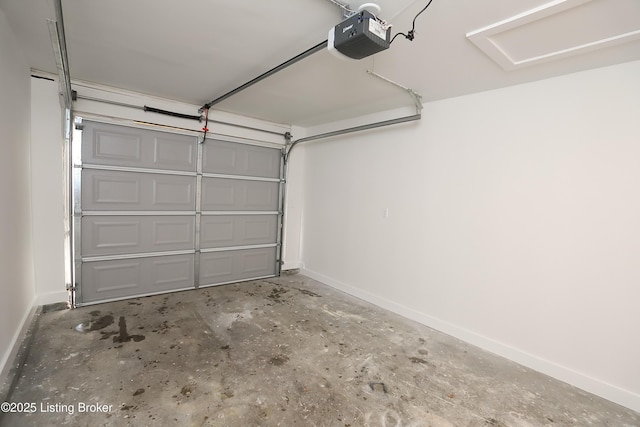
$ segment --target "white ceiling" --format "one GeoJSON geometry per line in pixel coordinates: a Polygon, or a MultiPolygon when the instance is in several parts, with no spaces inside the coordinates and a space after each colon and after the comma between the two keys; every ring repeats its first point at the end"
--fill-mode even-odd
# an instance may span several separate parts
{"type": "MultiPolygon", "coordinates": [[[[410,97],[400,89],[367,73],[368,69],[421,94],[425,102],[477,92],[603,66],[640,59],[640,39],[632,37],[621,42],[507,71],[467,38],[467,34],[552,3],[563,3],[581,13],[558,26],[558,14],[537,22],[510,40],[511,30],[492,36],[509,49],[511,56],[544,50],[546,45],[566,46],[578,29],[583,40],[603,34],[608,36],[640,30],[640,0],[434,0],[430,8],[417,19],[416,38],[412,43],[399,36],[389,50],[359,61],[340,61],[323,50],[219,104],[215,108],[273,121],[308,126],[391,108],[412,105],[410,97]],[[594,7],[582,8],[587,3],[594,7]]],[[[326,39],[328,30],[343,19],[340,9],[326,0],[225,1],[221,0],[62,0],[72,79],[88,81],[199,105],[206,103],[326,39]]],[[[0,6],[21,42],[30,65],[35,69],[57,72],[46,20],[55,18],[52,0],[0,0],[0,6]]],[[[393,24],[392,33],[410,30],[413,17],[426,5],[427,0],[378,0],[382,10],[380,17],[393,24]]],[[[354,1],[349,5],[355,8],[361,3],[354,1]]]]}

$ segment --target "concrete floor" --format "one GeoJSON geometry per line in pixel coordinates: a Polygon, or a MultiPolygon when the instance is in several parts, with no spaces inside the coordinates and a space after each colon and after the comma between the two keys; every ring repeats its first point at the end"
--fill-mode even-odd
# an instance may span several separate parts
{"type": "Polygon", "coordinates": [[[4,426],[80,425],[84,426],[167,425],[192,426],[491,426],[640,426],[640,414],[599,398],[352,297],[298,274],[276,278],[40,314],[25,368],[8,401],[35,404],[35,413],[5,414],[0,422],[4,426]]]}

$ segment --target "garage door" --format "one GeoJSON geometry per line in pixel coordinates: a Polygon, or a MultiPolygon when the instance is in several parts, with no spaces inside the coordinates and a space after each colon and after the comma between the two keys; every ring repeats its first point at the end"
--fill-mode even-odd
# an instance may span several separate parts
{"type": "Polygon", "coordinates": [[[279,274],[280,205],[282,196],[282,152],[280,148],[211,139],[199,144],[196,136],[192,136],[90,121],[83,121],[80,147],[81,159],[74,172],[74,240],[76,287],[76,301],[78,305],[274,276],[279,274]]]}

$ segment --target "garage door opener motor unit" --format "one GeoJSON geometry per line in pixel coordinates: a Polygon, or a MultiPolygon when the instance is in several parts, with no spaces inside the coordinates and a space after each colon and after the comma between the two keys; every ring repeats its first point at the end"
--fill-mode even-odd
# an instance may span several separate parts
{"type": "Polygon", "coordinates": [[[374,15],[368,11],[364,10],[345,20],[331,29],[328,36],[328,47],[330,52],[334,54],[338,53],[352,59],[361,59],[369,56],[381,51],[388,49],[390,45],[390,27],[380,20],[374,15]]]}

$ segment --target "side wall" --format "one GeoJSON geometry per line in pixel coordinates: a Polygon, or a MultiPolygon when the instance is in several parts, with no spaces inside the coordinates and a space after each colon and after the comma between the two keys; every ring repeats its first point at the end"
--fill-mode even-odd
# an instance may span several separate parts
{"type": "MultiPolygon", "coordinates": [[[[287,173],[285,218],[284,239],[284,258],[283,270],[296,270],[302,267],[301,255],[302,245],[302,225],[304,202],[304,150],[302,146],[297,146],[290,154],[288,162],[287,173]]],[[[294,140],[306,136],[305,129],[293,126],[291,132],[294,140]]]]}
{"type": "Polygon", "coordinates": [[[68,301],[69,297],[65,283],[64,227],[63,170],[63,117],[60,105],[58,83],[53,81],[31,78],[31,143],[33,234],[36,291],[39,305],[68,301]]]}
{"type": "Polygon", "coordinates": [[[489,92],[425,104],[422,121],[305,145],[305,174],[303,232],[303,271],[319,280],[640,412],[640,342],[637,335],[640,322],[640,199],[638,195],[640,147],[640,62],[632,62],[489,92]]]}
{"type": "Polygon", "coordinates": [[[0,9],[0,189],[0,291],[2,295],[0,299],[0,372],[4,372],[0,379],[0,385],[5,378],[7,363],[10,359],[21,330],[35,304],[34,269],[32,247],[30,154],[30,70],[4,14],[0,9]]]}

